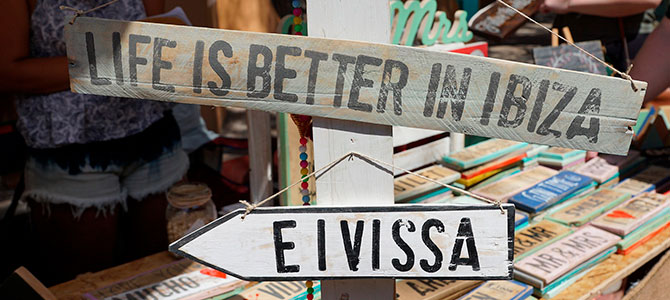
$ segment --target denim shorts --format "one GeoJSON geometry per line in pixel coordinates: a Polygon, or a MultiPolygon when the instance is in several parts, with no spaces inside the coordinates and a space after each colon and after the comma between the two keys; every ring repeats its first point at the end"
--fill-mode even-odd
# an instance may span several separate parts
{"type": "Polygon", "coordinates": [[[72,204],[74,216],[79,216],[86,208],[94,207],[103,212],[117,205],[125,208],[127,197],[139,200],[149,195],[163,192],[183,177],[189,166],[188,155],[181,149],[179,126],[168,111],[165,116],[140,133],[120,139],[84,144],[74,144],[52,149],[29,149],[25,170],[25,190],[21,198],[30,198],[39,203],[72,204]]]}

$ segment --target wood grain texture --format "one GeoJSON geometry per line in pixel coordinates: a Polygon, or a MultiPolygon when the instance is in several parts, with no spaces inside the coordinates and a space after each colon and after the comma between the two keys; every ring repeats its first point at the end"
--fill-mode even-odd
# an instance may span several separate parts
{"type": "MultiPolygon", "coordinates": [[[[76,92],[177,102],[225,106],[236,106],[259,110],[295,113],[389,125],[416,127],[618,154],[626,154],[632,135],[628,127],[634,125],[645,91],[646,83],[635,82],[640,89],[634,93],[629,82],[621,79],[487,58],[399,46],[350,41],[277,35],[80,17],[65,29],[72,90],[76,92]],[[114,47],[115,33],[118,41],[114,47]]],[[[370,26],[357,22],[338,26],[337,32],[364,31],[370,26]]],[[[379,14],[380,10],[369,13],[370,6],[357,9],[372,15],[379,14]]],[[[358,18],[343,17],[348,23],[358,18]]],[[[327,38],[338,38],[336,32],[327,38]]],[[[310,30],[312,36],[321,31],[310,30]]],[[[333,13],[322,18],[332,19],[333,13]]],[[[315,21],[313,13],[309,26],[315,21]]],[[[336,9],[334,5],[323,9],[336,9]]]]}
{"type": "Polygon", "coordinates": [[[506,201],[511,197],[524,190],[558,173],[557,171],[539,165],[538,167],[532,168],[502,179],[480,188],[475,188],[472,192],[478,195],[497,201],[506,201]]]}
{"type": "Polygon", "coordinates": [[[570,205],[554,213],[548,217],[548,219],[567,225],[574,226],[580,226],[590,221],[599,215],[624,201],[630,197],[630,195],[622,192],[619,192],[608,189],[600,189],[594,193],[581,199],[570,205]]]}
{"type": "Polygon", "coordinates": [[[617,206],[607,213],[600,216],[591,222],[592,225],[614,233],[621,236],[625,236],[655,216],[659,212],[670,204],[670,197],[652,192],[648,193],[644,193],[617,206]]]}
{"type": "MultiPolygon", "coordinates": [[[[403,202],[428,192],[442,187],[442,186],[430,181],[411,174],[407,174],[394,179],[394,194],[395,202],[403,202]]],[[[433,165],[415,172],[421,175],[445,184],[448,184],[456,180],[460,177],[460,173],[440,165],[433,165]]]]}
{"type": "Polygon", "coordinates": [[[396,168],[402,168],[408,170],[414,170],[420,167],[434,163],[450,153],[450,146],[453,140],[453,136],[449,136],[419,146],[396,153],[393,156],[394,167],[395,165],[394,174],[396,176],[404,173],[403,171],[396,168]]]}
{"type": "Polygon", "coordinates": [[[614,254],[593,269],[567,289],[551,300],[583,300],[592,299],[600,294],[611,284],[625,278],[647,262],[666,250],[670,247],[670,228],[667,228],[657,236],[651,239],[650,241],[636,249],[627,255],[614,254]]]}
{"type": "MultiPolygon", "coordinates": [[[[390,10],[389,2],[385,0],[364,1],[350,0],[331,1],[327,0],[309,0],[307,4],[308,26],[309,35],[313,37],[341,39],[380,43],[388,43],[390,38],[390,10]]],[[[324,176],[320,176],[316,181],[317,201],[321,205],[393,205],[393,170],[361,160],[353,160],[330,169],[324,176]],[[359,201],[364,194],[366,202],[359,201]]],[[[363,124],[358,122],[330,119],[334,117],[329,115],[324,118],[315,117],[313,125],[314,139],[315,167],[319,168],[350,151],[357,151],[376,158],[387,163],[393,163],[393,149],[392,126],[363,124]]],[[[395,280],[374,278],[351,280],[322,280],[322,300],[361,299],[371,299],[390,300],[395,297],[395,280]]],[[[332,87],[337,85],[337,81],[332,81],[327,84],[332,87]]],[[[324,91],[315,89],[315,97],[324,91]]],[[[360,117],[349,120],[364,121],[360,117]]],[[[347,73],[344,80],[351,80],[347,73]]],[[[296,91],[304,91],[303,86],[296,91]]],[[[350,72],[353,66],[349,66],[350,72]]]]}
{"type": "Polygon", "coordinates": [[[170,245],[172,252],[239,278],[258,281],[369,278],[439,278],[480,280],[485,279],[511,279],[512,239],[514,232],[513,205],[504,204],[504,213],[495,205],[405,205],[362,207],[305,207],[257,208],[242,220],[243,210],[238,210],[214,221],[170,245]]]}
{"type": "Polygon", "coordinates": [[[270,114],[266,112],[251,110],[247,111],[248,135],[248,146],[250,167],[249,179],[251,199],[253,203],[257,203],[263,200],[272,194],[273,189],[272,176],[272,161],[273,159],[271,145],[271,135],[270,114]]]}
{"type": "Polygon", "coordinates": [[[515,245],[514,249],[515,257],[515,261],[520,260],[559,239],[573,232],[571,229],[563,225],[546,220],[543,220],[537,223],[532,224],[522,230],[515,233],[515,245]]]}
{"type": "Polygon", "coordinates": [[[396,288],[397,300],[455,300],[482,283],[479,281],[455,280],[425,279],[414,279],[412,280],[401,280],[396,282],[396,288]]]}

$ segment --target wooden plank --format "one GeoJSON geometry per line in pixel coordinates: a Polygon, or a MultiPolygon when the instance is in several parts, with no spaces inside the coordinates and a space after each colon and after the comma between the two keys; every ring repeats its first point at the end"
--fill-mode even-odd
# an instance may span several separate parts
{"type": "Polygon", "coordinates": [[[0,283],[0,298],[7,299],[41,300],[57,300],[56,296],[50,291],[31,273],[24,267],[20,267],[11,274],[0,283]]]}
{"type": "Polygon", "coordinates": [[[444,162],[458,170],[468,169],[488,162],[498,158],[506,154],[523,148],[527,145],[526,143],[507,140],[491,139],[470,146],[459,151],[451,153],[450,155],[443,158],[444,162]]]}
{"type": "Polygon", "coordinates": [[[545,285],[552,282],[575,267],[616,244],[620,239],[618,236],[597,228],[590,226],[586,226],[568,236],[543,248],[537,252],[515,263],[515,268],[544,282],[545,285]]]}
{"type": "MultiPolygon", "coordinates": [[[[607,67],[598,62],[572,45],[565,44],[555,47],[550,46],[546,47],[539,47],[533,48],[533,57],[536,64],[550,67],[559,68],[596,74],[607,74],[607,67]]],[[[576,45],[604,61],[605,60],[601,41],[596,40],[594,41],[587,41],[576,43],[576,45]]]]}
{"type": "Polygon", "coordinates": [[[644,193],[619,205],[606,214],[602,215],[591,222],[592,225],[614,233],[621,236],[625,236],[655,216],[660,211],[670,204],[670,197],[655,193],[644,193]]]}
{"type": "Polygon", "coordinates": [[[617,166],[609,164],[605,159],[598,157],[594,157],[582,166],[576,169],[575,172],[582,175],[588,176],[592,178],[600,184],[601,184],[608,180],[617,174],[619,170],[617,166]]]}
{"type": "MultiPolygon", "coordinates": [[[[280,281],[276,282],[261,282],[243,291],[239,294],[229,299],[230,300],[294,300],[305,299],[307,287],[304,281],[280,281]]],[[[317,282],[314,282],[313,286],[315,295],[319,293],[321,285],[317,282]]]]}
{"type": "MultiPolygon", "coordinates": [[[[526,22],[525,18],[511,9],[495,1],[494,1],[474,14],[471,18],[468,24],[471,30],[478,34],[499,39],[504,38],[515,31],[519,27],[526,22]]],[[[534,14],[539,8],[543,1],[534,0],[522,1],[504,0],[506,3],[528,15],[534,14]]]]}
{"type": "Polygon", "coordinates": [[[396,288],[397,300],[454,300],[468,292],[475,287],[481,284],[481,281],[456,280],[423,279],[415,279],[411,280],[401,280],[396,283],[396,288]]]}
{"type": "Polygon", "coordinates": [[[515,235],[515,248],[514,246],[515,261],[518,261],[542,248],[547,245],[573,232],[571,229],[563,225],[546,220],[543,220],[539,222],[531,225],[518,232],[515,235]]]}
{"type": "Polygon", "coordinates": [[[253,203],[257,203],[263,200],[272,194],[273,187],[272,180],[272,160],[271,137],[270,114],[266,112],[251,110],[247,111],[248,137],[248,145],[250,168],[249,178],[251,199],[253,203]]]}
{"type": "MultiPolygon", "coordinates": [[[[452,139],[451,135],[450,137],[445,137],[438,140],[397,153],[396,152],[393,156],[394,167],[401,168],[408,170],[413,170],[426,165],[434,163],[441,160],[442,158],[450,153],[450,146],[452,139]]],[[[394,169],[394,175],[398,175],[404,173],[401,169],[394,169]]]]}
{"type": "Polygon", "coordinates": [[[581,199],[549,216],[548,219],[554,221],[567,225],[576,226],[580,226],[590,221],[594,218],[624,201],[631,196],[628,194],[608,189],[601,189],[596,192],[588,196],[581,199]]]}
{"type": "MultiPolygon", "coordinates": [[[[307,8],[309,36],[314,37],[382,43],[390,42],[390,9],[389,2],[385,0],[366,1],[350,0],[331,1],[327,0],[309,0],[307,8]]],[[[316,181],[316,187],[318,191],[317,199],[318,205],[393,205],[393,170],[379,165],[356,159],[333,167],[316,181]]],[[[315,117],[313,125],[314,137],[315,169],[323,166],[350,151],[355,151],[369,155],[387,163],[393,163],[393,148],[392,126],[363,124],[358,122],[345,121],[315,117]]],[[[322,280],[322,300],[369,299],[391,300],[395,298],[395,280],[373,278],[350,280],[322,280]]],[[[336,87],[336,81],[330,81],[327,86],[336,87]]],[[[351,77],[347,72],[344,82],[349,82],[351,77]]],[[[354,66],[348,66],[348,73],[354,70],[354,66]]],[[[364,88],[361,94],[365,100],[366,92],[364,88]]],[[[341,97],[348,95],[343,92],[341,97]]]]}
{"type": "Polygon", "coordinates": [[[610,285],[626,277],[643,265],[670,247],[670,228],[667,228],[657,236],[653,238],[647,243],[641,246],[627,255],[614,254],[572,285],[572,286],[556,296],[551,300],[585,300],[592,299],[600,294],[610,285]]]}
{"type": "MultiPolygon", "coordinates": [[[[401,202],[406,201],[413,197],[416,197],[427,192],[440,188],[441,186],[435,183],[411,174],[407,174],[394,179],[394,196],[395,202],[401,202]]],[[[434,165],[417,171],[418,174],[443,183],[448,184],[455,181],[460,177],[460,173],[440,165],[434,165]]]]}
{"type": "Polygon", "coordinates": [[[513,250],[514,210],[512,205],[504,204],[504,214],[496,205],[467,206],[439,205],[408,205],[361,207],[305,207],[257,208],[243,219],[244,210],[238,210],[214,221],[170,245],[170,251],[239,278],[258,281],[364,278],[445,278],[470,280],[493,279],[511,279],[513,250]]]}
{"type": "Polygon", "coordinates": [[[585,176],[569,171],[562,171],[557,174],[511,197],[508,202],[512,203],[524,211],[531,213],[537,213],[557,203],[569,198],[570,195],[590,186],[595,186],[595,182],[589,177],[585,176]]]}
{"type": "MultiPolygon", "coordinates": [[[[295,113],[381,124],[425,128],[619,154],[626,154],[632,137],[628,127],[634,125],[646,88],[646,83],[637,82],[638,92],[633,91],[630,83],[622,79],[453,53],[443,53],[417,48],[361,42],[290,36],[81,17],[73,24],[65,27],[72,90],[77,92],[188,103],[224,106],[228,105],[260,110],[295,113]]],[[[368,32],[369,24],[362,24],[352,32],[368,32]]],[[[369,6],[359,10],[370,15],[381,14],[366,10],[369,6]]],[[[338,32],[349,32],[343,27],[337,27],[338,32]]],[[[347,23],[357,18],[346,16],[347,23]]]]}
{"type": "Polygon", "coordinates": [[[642,280],[635,286],[630,289],[623,299],[626,300],[661,299],[668,296],[670,293],[670,285],[666,284],[670,281],[670,252],[666,252],[642,280]]]}
{"type": "Polygon", "coordinates": [[[521,300],[525,299],[531,295],[533,290],[531,286],[515,281],[490,281],[486,282],[461,298],[459,300],[475,300],[484,299],[507,300],[521,300]]]}
{"type": "Polygon", "coordinates": [[[525,171],[523,171],[490,184],[473,190],[472,192],[478,195],[497,201],[507,201],[507,199],[528,188],[558,173],[557,171],[545,167],[539,166],[525,171]]]}

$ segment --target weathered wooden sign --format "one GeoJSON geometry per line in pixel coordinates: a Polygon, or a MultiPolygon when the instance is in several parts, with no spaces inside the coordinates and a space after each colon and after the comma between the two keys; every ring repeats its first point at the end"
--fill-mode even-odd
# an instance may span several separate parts
{"type": "Polygon", "coordinates": [[[400,205],[376,207],[324,207],[258,208],[242,219],[243,210],[236,211],[218,219],[169,246],[171,251],[234,276],[254,280],[290,280],[356,278],[416,278],[509,279],[512,275],[514,220],[514,206],[504,204],[504,213],[495,205],[472,206],[449,206],[400,205]]]}
{"type": "Polygon", "coordinates": [[[251,109],[293,113],[382,124],[433,129],[618,154],[626,154],[633,134],[627,127],[634,125],[646,88],[646,83],[636,81],[637,91],[632,90],[630,82],[620,79],[494,59],[440,52],[408,47],[360,42],[222,30],[81,17],[65,28],[71,87],[74,92],[198,104],[243,107],[251,109]]]}
{"type": "Polygon", "coordinates": [[[575,226],[580,226],[590,221],[604,212],[630,198],[629,194],[609,189],[600,189],[592,194],[583,198],[576,202],[562,209],[548,217],[549,220],[555,221],[566,225],[575,226]]]}
{"type": "MultiPolygon", "coordinates": [[[[407,174],[394,179],[394,197],[396,202],[403,202],[409,199],[423,194],[438,188],[442,186],[435,183],[412,174],[407,174]]],[[[418,174],[443,183],[448,184],[456,180],[460,177],[460,173],[440,165],[434,165],[417,171],[418,174]]]]}
{"type": "Polygon", "coordinates": [[[535,224],[530,225],[515,234],[515,249],[514,247],[515,260],[520,260],[547,245],[571,233],[572,233],[571,229],[562,225],[547,220],[543,220],[535,224]]]}

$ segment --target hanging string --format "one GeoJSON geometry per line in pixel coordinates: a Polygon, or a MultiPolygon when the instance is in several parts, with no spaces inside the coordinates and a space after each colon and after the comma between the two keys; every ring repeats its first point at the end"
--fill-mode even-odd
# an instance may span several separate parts
{"type": "Polygon", "coordinates": [[[78,9],[71,7],[63,5],[59,6],[60,10],[64,10],[76,12],[72,19],[69,23],[70,25],[74,24],[75,21],[77,17],[81,16],[96,10],[103,8],[112,4],[118,1],[119,0],[112,0],[108,2],[100,5],[96,7],[83,11],[85,10],[78,9]]]}
{"type": "Polygon", "coordinates": [[[611,65],[600,59],[594,55],[585,50],[574,43],[564,38],[547,27],[536,21],[524,13],[510,5],[501,0],[496,1],[518,13],[528,20],[539,26],[551,34],[555,36],[589,56],[598,62],[611,69],[616,73],[626,80],[630,81],[632,89],[636,92],[639,90],[635,84],[632,78],[628,73],[630,69],[625,73],[618,70],[611,65]]]}
{"type": "MultiPolygon", "coordinates": [[[[377,164],[385,166],[394,169],[400,170],[404,172],[421,178],[439,185],[456,191],[476,199],[497,205],[504,214],[504,210],[500,201],[495,201],[470,192],[452,185],[446,184],[431,178],[427,177],[415,172],[399,167],[394,166],[393,164],[382,161],[364,154],[353,151],[351,151],[339,158],[306,175],[305,179],[314,176],[328,170],[335,165],[346,159],[353,160],[354,157],[358,157],[362,159],[371,161],[377,164]]],[[[246,206],[246,210],[241,219],[243,219],[256,208],[262,205],[285,192],[296,185],[301,183],[302,179],[288,186],[274,194],[259,202],[252,204],[245,200],[238,201],[246,206]]]]}

